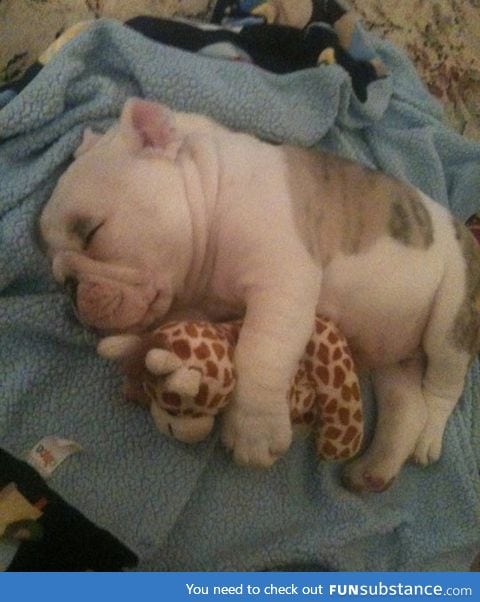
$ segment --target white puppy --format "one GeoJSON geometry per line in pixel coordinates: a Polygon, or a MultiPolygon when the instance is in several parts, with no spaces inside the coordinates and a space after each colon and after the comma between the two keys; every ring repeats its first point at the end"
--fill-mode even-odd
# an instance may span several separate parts
{"type": "Polygon", "coordinates": [[[171,311],[198,310],[212,319],[246,316],[235,356],[238,379],[235,399],[223,420],[223,440],[239,463],[268,467],[289,447],[292,437],[285,392],[311,332],[316,311],[334,320],[349,339],[359,366],[372,370],[379,414],[374,438],[367,452],[348,467],[347,480],[358,489],[381,490],[388,485],[410,455],[424,465],[439,458],[445,425],[461,393],[468,365],[480,346],[480,254],[472,237],[446,210],[415,189],[379,172],[331,155],[289,146],[273,146],[246,134],[231,131],[203,117],[172,112],[160,104],[134,99],[127,101],[118,124],[102,136],[87,132],[73,162],[60,180],[41,217],[41,231],[53,263],[54,276],[74,292],[77,315],[86,325],[109,332],[139,331],[156,325],[171,311]]]}

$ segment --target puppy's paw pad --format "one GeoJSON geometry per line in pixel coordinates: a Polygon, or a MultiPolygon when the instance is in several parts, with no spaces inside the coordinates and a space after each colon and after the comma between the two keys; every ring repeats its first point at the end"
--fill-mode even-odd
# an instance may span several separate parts
{"type": "Polygon", "coordinates": [[[376,492],[382,492],[389,488],[396,477],[392,477],[387,480],[382,476],[371,474],[366,471],[363,475],[363,480],[367,485],[369,491],[376,492]]]}
{"type": "Polygon", "coordinates": [[[355,492],[372,492],[379,493],[388,489],[396,478],[396,473],[386,467],[371,465],[366,462],[360,462],[360,460],[351,463],[346,466],[342,475],[342,483],[348,489],[355,492]]]}
{"type": "Polygon", "coordinates": [[[240,411],[232,411],[225,414],[222,430],[222,441],[225,446],[233,451],[234,460],[240,465],[260,467],[269,467],[289,448],[292,437],[292,430],[288,417],[268,415],[250,415],[240,411]]]}

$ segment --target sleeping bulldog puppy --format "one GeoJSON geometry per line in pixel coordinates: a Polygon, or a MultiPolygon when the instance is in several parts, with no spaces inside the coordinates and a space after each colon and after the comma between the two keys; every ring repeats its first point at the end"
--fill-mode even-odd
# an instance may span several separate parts
{"type": "Polygon", "coordinates": [[[316,313],[331,318],[347,336],[359,367],[371,370],[378,406],[377,427],[368,451],[347,467],[346,479],[354,489],[382,490],[390,483],[410,456],[423,465],[439,459],[445,425],[462,391],[467,367],[480,346],[480,254],[469,232],[442,207],[416,189],[382,173],[332,155],[286,145],[274,146],[245,133],[233,132],[199,115],[176,113],[157,103],[132,98],[126,103],[118,123],[103,136],[87,131],[74,161],[61,178],[41,217],[40,225],[56,279],[71,291],[79,319],[86,325],[105,332],[136,332],[152,328],[174,312],[193,311],[214,320],[245,317],[235,356],[238,380],[234,401],[224,416],[222,438],[239,463],[264,467],[271,465],[291,444],[291,430],[286,392],[310,335],[316,313]]]}

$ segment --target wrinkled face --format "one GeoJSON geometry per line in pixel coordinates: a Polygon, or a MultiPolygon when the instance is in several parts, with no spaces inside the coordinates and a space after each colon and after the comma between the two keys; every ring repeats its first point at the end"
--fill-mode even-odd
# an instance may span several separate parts
{"type": "Polygon", "coordinates": [[[157,104],[135,99],[126,103],[119,124],[102,137],[87,131],[73,163],[61,178],[41,216],[40,231],[51,259],[55,279],[67,287],[72,295],[78,317],[86,325],[102,331],[126,332],[143,330],[160,320],[168,310],[176,293],[183,285],[192,260],[192,223],[177,155],[181,145],[169,110],[157,104]]]}

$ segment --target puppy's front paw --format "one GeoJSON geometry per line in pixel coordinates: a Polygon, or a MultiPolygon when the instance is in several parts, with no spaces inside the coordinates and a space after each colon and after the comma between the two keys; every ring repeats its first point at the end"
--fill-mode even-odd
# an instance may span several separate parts
{"type": "Polygon", "coordinates": [[[271,466],[289,448],[292,438],[292,429],[288,413],[279,410],[278,413],[268,413],[262,414],[249,411],[240,407],[234,406],[225,413],[222,429],[222,442],[227,448],[232,450],[234,459],[238,464],[263,468],[271,466]]]}

